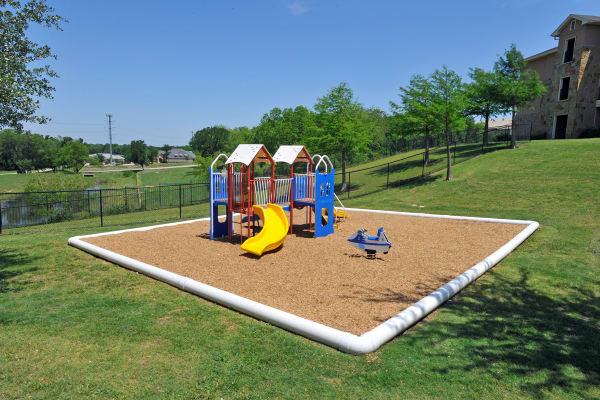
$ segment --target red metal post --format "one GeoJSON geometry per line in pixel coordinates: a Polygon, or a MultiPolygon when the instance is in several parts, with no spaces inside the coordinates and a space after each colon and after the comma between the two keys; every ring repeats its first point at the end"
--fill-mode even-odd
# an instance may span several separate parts
{"type": "Polygon", "coordinates": [[[253,187],[253,185],[250,179],[250,167],[247,167],[248,196],[248,206],[247,217],[248,215],[247,222],[247,238],[250,238],[250,221],[252,214],[252,195],[252,191],[251,187],[253,187]]]}
{"type": "MultiPolygon", "coordinates": [[[[233,170],[233,164],[229,164],[228,167],[228,203],[229,215],[226,217],[233,218],[233,173],[232,168],[233,170]]],[[[233,222],[230,218],[230,222],[228,225],[228,238],[231,243],[232,240],[232,234],[233,222]]]]}
{"type": "Polygon", "coordinates": [[[294,190],[294,169],[293,162],[290,167],[290,176],[291,180],[290,187],[290,234],[294,233],[293,232],[293,216],[294,204],[293,200],[294,190]]]}

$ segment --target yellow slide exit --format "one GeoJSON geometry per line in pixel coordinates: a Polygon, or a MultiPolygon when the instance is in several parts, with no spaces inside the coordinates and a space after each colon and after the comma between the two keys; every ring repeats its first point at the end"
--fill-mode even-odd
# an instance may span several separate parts
{"type": "Polygon", "coordinates": [[[258,205],[253,205],[253,211],[263,222],[263,227],[260,233],[248,239],[242,244],[241,249],[255,255],[260,256],[265,252],[276,249],[281,246],[287,235],[289,228],[289,223],[286,215],[282,207],[278,205],[269,203],[266,209],[258,205]]]}

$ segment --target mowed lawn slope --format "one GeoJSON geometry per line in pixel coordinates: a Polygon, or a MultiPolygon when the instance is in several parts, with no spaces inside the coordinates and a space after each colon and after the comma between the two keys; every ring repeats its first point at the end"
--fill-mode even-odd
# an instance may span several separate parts
{"type": "MultiPolygon", "coordinates": [[[[541,228],[510,256],[428,318],[375,353],[364,356],[350,356],[224,308],[90,256],[66,245],[67,237],[99,230],[0,236],[0,398],[165,398],[511,398],[520,397],[599,398],[600,390],[600,140],[532,142],[516,150],[500,150],[457,165],[452,183],[434,176],[413,185],[390,189],[346,202],[348,206],[492,217],[534,219],[540,222],[541,228]]],[[[394,252],[403,252],[402,244],[392,239],[394,252]]]]}

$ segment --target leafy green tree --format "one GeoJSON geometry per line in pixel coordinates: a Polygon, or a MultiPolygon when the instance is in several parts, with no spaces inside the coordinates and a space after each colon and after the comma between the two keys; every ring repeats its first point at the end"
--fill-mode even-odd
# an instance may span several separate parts
{"type": "Polygon", "coordinates": [[[161,149],[161,150],[163,153],[163,159],[164,163],[168,163],[168,159],[170,151],[172,150],[172,146],[168,145],[169,144],[164,144],[161,149]]]}
{"type": "Polygon", "coordinates": [[[517,49],[515,44],[512,44],[508,50],[495,62],[494,71],[498,76],[501,103],[507,108],[511,110],[512,116],[512,126],[511,149],[516,148],[515,125],[515,114],[517,110],[546,92],[546,88],[541,81],[537,73],[533,70],[527,69],[525,60],[521,52],[517,49]]]}
{"type": "Polygon", "coordinates": [[[210,127],[206,127],[195,132],[189,143],[195,153],[196,152],[205,157],[213,155],[214,153],[226,151],[229,143],[229,138],[230,132],[225,126],[214,126],[210,127]]]}
{"type": "Polygon", "coordinates": [[[153,146],[148,146],[148,159],[149,163],[154,163],[157,158],[159,149],[157,147],[153,146]]]}
{"type": "Polygon", "coordinates": [[[102,155],[99,155],[95,156],[91,156],[89,157],[87,162],[92,166],[102,166],[102,161],[100,160],[104,158],[100,156],[102,155]],[[99,156],[101,157],[98,157],[99,156]]]}
{"type": "Polygon", "coordinates": [[[62,166],[73,169],[76,174],[82,168],[89,159],[89,150],[87,146],[80,140],[72,140],[74,141],[69,141],[60,148],[59,157],[59,162],[62,166]]]}
{"type": "MultiPolygon", "coordinates": [[[[362,109],[361,118],[369,133],[370,139],[368,142],[368,153],[366,158],[370,159],[384,154],[388,154],[390,147],[388,142],[390,127],[390,120],[388,115],[382,110],[375,107],[362,109]]],[[[354,158],[354,161],[365,161],[365,159],[358,158],[354,158]]]]}
{"type": "Polygon", "coordinates": [[[139,165],[144,169],[145,165],[148,165],[149,161],[147,146],[143,140],[131,141],[128,155],[128,159],[132,162],[139,165]]]}
{"type": "Polygon", "coordinates": [[[228,143],[226,147],[226,151],[232,151],[240,144],[253,142],[253,134],[252,130],[245,126],[239,127],[234,128],[230,131],[228,143]]]}
{"type": "Polygon", "coordinates": [[[451,180],[451,169],[450,146],[451,139],[450,130],[464,128],[465,122],[464,112],[466,107],[466,98],[461,78],[457,73],[449,69],[445,65],[440,69],[436,69],[431,76],[431,89],[432,101],[431,108],[433,116],[443,123],[446,144],[447,166],[447,173],[446,180],[451,180]]]}
{"type": "Polygon", "coordinates": [[[395,117],[400,119],[398,122],[402,129],[407,131],[402,133],[421,134],[423,131],[425,138],[425,164],[429,166],[429,158],[431,139],[431,131],[436,132],[442,128],[440,122],[433,113],[433,84],[431,80],[421,75],[417,74],[412,76],[408,86],[400,88],[401,105],[390,102],[392,113],[395,117]]]}
{"type": "Polygon", "coordinates": [[[303,106],[298,106],[295,108],[286,108],[282,110],[278,108],[274,108],[266,114],[264,114],[259,125],[253,129],[253,141],[257,143],[262,143],[272,152],[276,151],[280,145],[303,144],[307,144],[306,139],[312,137],[318,129],[316,122],[315,113],[303,106]]]}
{"type": "Polygon", "coordinates": [[[337,86],[329,90],[325,96],[318,98],[317,102],[314,107],[318,114],[317,118],[319,129],[314,136],[309,137],[309,141],[313,147],[324,153],[339,155],[342,169],[342,180],[341,191],[346,191],[346,162],[354,153],[365,150],[369,141],[369,136],[365,125],[361,119],[362,106],[355,100],[353,92],[346,83],[342,82],[337,86]]]}
{"type": "Polygon", "coordinates": [[[22,131],[22,122],[46,123],[49,118],[35,114],[39,107],[39,98],[52,98],[52,93],[55,89],[51,84],[50,79],[58,76],[48,65],[42,64],[46,60],[56,58],[49,46],[33,42],[27,35],[32,23],[62,31],[61,22],[68,22],[60,16],[54,13],[54,9],[46,4],[45,0],[31,0],[24,3],[14,0],[0,0],[0,45],[2,49],[0,59],[0,100],[0,126],[10,126],[22,131]]]}
{"type": "Polygon", "coordinates": [[[466,111],[469,115],[473,115],[483,117],[485,121],[484,129],[483,142],[484,147],[488,145],[488,140],[489,122],[490,118],[503,113],[507,111],[505,106],[502,104],[502,100],[498,75],[493,72],[485,71],[479,68],[472,68],[469,73],[472,82],[465,85],[466,94],[468,101],[466,111]]]}

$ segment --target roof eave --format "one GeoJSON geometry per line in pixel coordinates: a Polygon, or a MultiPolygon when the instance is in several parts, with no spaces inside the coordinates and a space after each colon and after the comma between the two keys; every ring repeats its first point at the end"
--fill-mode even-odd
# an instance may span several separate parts
{"type": "Polygon", "coordinates": [[[576,19],[580,21],[584,25],[588,24],[593,25],[600,25],[600,21],[586,17],[586,16],[574,14],[569,14],[569,15],[555,30],[551,35],[553,37],[557,37],[560,35],[560,31],[568,24],[571,19],[576,19]]]}
{"type": "Polygon", "coordinates": [[[528,62],[540,59],[553,54],[557,52],[558,51],[558,47],[556,47],[533,55],[524,59],[526,60],[524,61],[528,62]]]}

